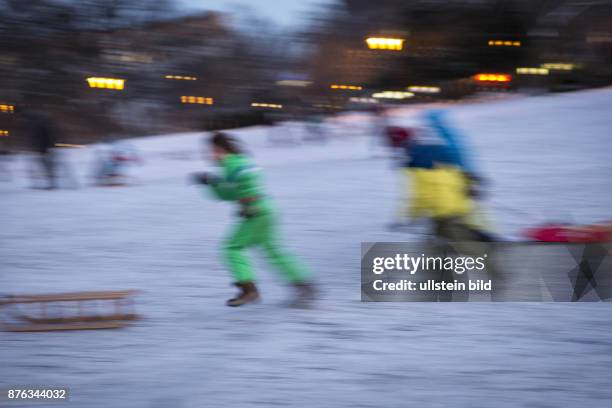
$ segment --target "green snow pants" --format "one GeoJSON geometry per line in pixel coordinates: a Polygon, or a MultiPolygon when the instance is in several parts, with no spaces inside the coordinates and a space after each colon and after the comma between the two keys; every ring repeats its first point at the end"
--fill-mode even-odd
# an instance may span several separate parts
{"type": "Polygon", "coordinates": [[[256,280],[246,253],[247,248],[258,246],[262,248],[267,258],[282,274],[289,282],[296,283],[308,281],[310,277],[308,271],[301,266],[295,259],[281,248],[275,215],[271,211],[252,217],[242,219],[234,228],[224,244],[223,249],[224,257],[234,277],[237,282],[252,282],[256,280]]]}

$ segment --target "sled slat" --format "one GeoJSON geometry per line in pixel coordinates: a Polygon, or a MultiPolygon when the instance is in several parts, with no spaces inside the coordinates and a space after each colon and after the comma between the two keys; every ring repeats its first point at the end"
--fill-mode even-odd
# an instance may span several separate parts
{"type": "Polygon", "coordinates": [[[3,325],[3,330],[11,332],[31,332],[54,331],[79,330],[102,329],[113,329],[126,327],[129,324],[125,322],[98,322],[92,323],[71,324],[67,323],[63,324],[40,324],[18,325],[3,325]]]}
{"type": "Polygon", "coordinates": [[[23,315],[18,316],[23,320],[34,324],[51,324],[74,323],[121,321],[127,321],[138,320],[139,316],[136,314],[113,314],[111,315],[96,315],[86,316],[88,315],[69,317],[59,317],[55,318],[51,317],[44,318],[40,318],[23,315]]]}
{"type": "Polygon", "coordinates": [[[24,295],[14,296],[0,300],[0,304],[34,303],[58,302],[65,301],[98,300],[109,300],[126,298],[139,292],[135,290],[125,290],[123,291],[105,291],[83,292],[53,294],[37,295],[24,295]]]}

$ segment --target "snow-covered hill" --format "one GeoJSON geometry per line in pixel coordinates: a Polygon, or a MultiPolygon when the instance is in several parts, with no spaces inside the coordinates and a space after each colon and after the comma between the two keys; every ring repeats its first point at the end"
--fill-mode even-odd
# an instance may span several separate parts
{"type": "MultiPolygon", "coordinates": [[[[10,164],[13,181],[0,184],[0,293],[25,293],[134,288],[144,290],[136,307],[147,319],[126,330],[33,334],[0,333],[0,386],[50,384],[70,387],[72,403],[82,407],[304,406],[465,407],[573,406],[609,407],[612,395],[608,382],[612,373],[610,304],[499,304],[359,303],[360,241],[399,241],[408,236],[385,229],[399,208],[402,183],[395,168],[372,141],[372,125],[366,115],[351,114],[326,121],[327,143],[271,144],[269,139],[296,139],[304,127],[297,122],[274,129],[259,127],[235,131],[265,170],[267,188],[282,213],[287,242],[317,274],[323,295],[318,308],[305,312],[278,307],[287,292],[265,262],[257,262],[264,300],[261,305],[235,310],[222,305],[233,292],[217,248],[232,221],[236,209],[187,184],[187,174],[210,166],[202,158],[202,134],[194,133],[132,139],[145,161],[131,170],[137,185],[123,188],[88,187],[94,147],[65,152],[83,185],[79,190],[43,191],[25,189],[28,158],[20,157],[10,164]]],[[[589,222],[611,219],[612,89],[451,106],[450,117],[469,139],[490,188],[487,204],[500,233],[511,237],[524,227],[546,220],[589,222]]],[[[392,122],[411,121],[412,108],[394,111],[392,122]]]]}

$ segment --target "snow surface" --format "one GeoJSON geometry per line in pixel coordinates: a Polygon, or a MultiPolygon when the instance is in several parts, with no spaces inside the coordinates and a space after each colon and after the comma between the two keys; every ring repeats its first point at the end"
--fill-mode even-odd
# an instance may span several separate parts
{"type": "MultiPolygon", "coordinates": [[[[0,386],[51,385],[71,387],[71,405],[83,407],[236,407],[240,406],[353,407],[518,407],[612,407],[612,324],[609,304],[513,303],[496,304],[360,303],[360,242],[415,239],[384,227],[395,217],[402,193],[398,173],[372,141],[370,117],[352,113],[326,121],[329,142],[273,146],[267,141],[271,131],[262,127],[236,131],[265,170],[267,189],[282,213],[285,241],[315,273],[324,294],[314,310],[292,310],[280,306],[289,293],[268,265],[255,257],[264,303],[234,310],[222,304],[234,292],[217,250],[233,219],[236,209],[187,184],[186,174],[208,167],[201,154],[201,133],[166,135],[132,140],[145,162],[131,170],[138,184],[123,188],[100,188],[86,185],[93,157],[92,148],[70,150],[65,155],[83,183],[81,189],[50,192],[26,189],[27,156],[10,163],[12,181],[0,184],[3,207],[0,213],[0,293],[27,293],[136,288],[144,291],[137,299],[137,309],[146,319],[124,330],[18,334],[0,332],[0,386]]],[[[479,164],[489,181],[488,205],[500,233],[514,237],[520,229],[548,219],[584,223],[611,219],[612,193],[611,89],[452,106],[450,116],[477,151],[479,164]]],[[[275,130],[274,137],[295,137],[303,126],[296,122],[275,130]]],[[[409,122],[414,109],[396,109],[392,122],[409,122]]]]}

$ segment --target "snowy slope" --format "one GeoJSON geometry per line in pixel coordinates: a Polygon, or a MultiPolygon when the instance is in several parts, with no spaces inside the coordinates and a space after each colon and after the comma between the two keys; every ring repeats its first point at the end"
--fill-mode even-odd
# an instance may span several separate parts
{"type": "MultiPolygon", "coordinates": [[[[66,155],[83,184],[83,189],[51,192],[24,189],[28,161],[24,156],[11,163],[12,182],[0,184],[4,207],[0,215],[0,293],[21,293],[130,288],[143,289],[137,308],[147,319],[122,331],[33,334],[0,333],[1,388],[8,385],[51,384],[71,387],[72,401],[82,407],[303,406],[467,407],[570,406],[609,407],[612,395],[608,382],[612,372],[610,307],[606,304],[363,304],[359,302],[359,271],[360,241],[403,240],[407,235],[386,231],[385,224],[392,220],[399,206],[400,182],[397,172],[372,144],[370,119],[356,113],[328,121],[329,142],[271,147],[268,128],[259,127],[235,131],[265,170],[267,186],[283,216],[287,245],[296,251],[316,274],[324,293],[317,310],[293,311],[278,306],[287,294],[269,266],[257,260],[264,304],[237,310],[225,308],[222,302],[231,294],[230,279],[218,255],[218,246],[232,221],[235,209],[186,184],[186,174],[209,166],[201,157],[202,134],[194,133],[133,139],[145,162],[131,170],[138,184],[128,188],[98,188],[85,185],[94,147],[67,151],[66,155]]],[[[501,232],[509,236],[538,221],[556,219],[588,222],[609,219],[612,206],[611,116],[612,90],[594,91],[452,106],[450,116],[474,146],[491,190],[488,205],[501,232]]],[[[302,125],[293,123],[274,131],[295,138],[302,125]]],[[[396,110],[392,121],[410,123],[410,110],[396,110]]]]}

